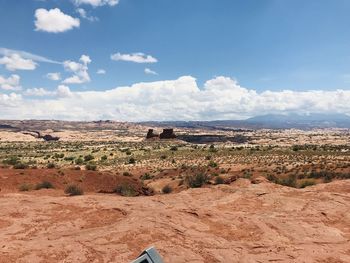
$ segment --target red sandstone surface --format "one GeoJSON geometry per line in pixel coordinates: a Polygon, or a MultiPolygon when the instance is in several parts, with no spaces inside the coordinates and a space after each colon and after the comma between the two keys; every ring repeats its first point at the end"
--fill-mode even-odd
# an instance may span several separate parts
{"type": "Polygon", "coordinates": [[[296,189],[265,182],[258,184],[251,184],[247,179],[240,179],[230,185],[221,185],[198,189],[190,189],[177,193],[165,195],[126,197],[108,194],[97,194],[89,193],[83,196],[65,197],[62,190],[43,190],[27,192],[10,191],[0,192],[0,262],[128,262],[135,258],[142,250],[152,245],[156,246],[165,261],[173,263],[180,262],[350,262],[350,181],[337,181],[327,184],[321,184],[303,189],[296,189]]]}

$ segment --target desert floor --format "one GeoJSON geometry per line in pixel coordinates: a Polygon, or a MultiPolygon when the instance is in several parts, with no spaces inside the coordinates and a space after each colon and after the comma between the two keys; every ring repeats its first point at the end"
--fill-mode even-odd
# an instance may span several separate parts
{"type": "Polygon", "coordinates": [[[350,180],[334,181],[327,184],[320,184],[302,189],[297,189],[266,182],[255,184],[246,179],[239,179],[229,185],[220,185],[196,189],[190,189],[174,194],[149,196],[125,197],[109,194],[86,193],[82,196],[68,197],[63,195],[61,191],[56,189],[25,192],[0,192],[0,262],[128,262],[137,257],[142,250],[150,246],[155,246],[163,257],[165,262],[337,262],[350,262],[350,180]]]}

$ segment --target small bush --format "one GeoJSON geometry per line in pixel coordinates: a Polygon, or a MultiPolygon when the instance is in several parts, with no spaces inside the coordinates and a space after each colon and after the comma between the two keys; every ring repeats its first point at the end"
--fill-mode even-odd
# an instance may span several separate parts
{"type": "Polygon", "coordinates": [[[147,180],[152,179],[152,176],[148,173],[144,173],[146,174],[142,175],[140,179],[143,180],[147,180]]]}
{"type": "Polygon", "coordinates": [[[47,164],[47,168],[50,169],[51,169],[55,168],[55,164],[50,162],[50,163],[47,164]]]}
{"type": "Polygon", "coordinates": [[[212,161],[210,161],[208,165],[210,167],[214,168],[218,167],[218,164],[216,162],[212,161]]]}
{"type": "Polygon", "coordinates": [[[27,184],[28,183],[24,183],[19,186],[19,191],[27,191],[31,190],[31,185],[27,184]]]}
{"type": "Polygon", "coordinates": [[[284,178],[278,181],[278,183],[285,186],[292,187],[296,188],[297,184],[296,177],[296,175],[290,175],[286,178],[284,178]]]}
{"type": "Polygon", "coordinates": [[[75,185],[70,185],[66,187],[64,192],[70,196],[84,195],[83,194],[83,190],[79,187],[75,185]]]}
{"type": "Polygon", "coordinates": [[[15,165],[20,162],[20,159],[19,158],[15,156],[12,156],[4,160],[3,161],[4,164],[13,165],[15,165]]]}
{"type": "Polygon", "coordinates": [[[35,186],[35,190],[46,189],[53,189],[54,187],[51,182],[45,181],[41,181],[43,182],[39,183],[35,186]]]}
{"type": "Polygon", "coordinates": [[[75,164],[80,165],[84,163],[84,161],[80,156],[79,158],[75,160],[75,164]]]}
{"type": "Polygon", "coordinates": [[[85,156],[84,157],[84,161],[86,162],[90,161],[94,159],[94,156],[90,154],[85,156]]]}
{"type": "Polygon", "coordinates": [[[131,157],[128,162],[130,164],[135,164],[136,162],[135,158],[131,157]]]}
{"type": "Polygon", "coordinates": [[[216,178],[215,176],[215,183],[216,185],[220,184],[224,184],[224,180],[221,176],[217,176],[216,178]]]}
{"type": "Polygon", "coordinates": [[[123,184],[118,186],[114,189],[114,192],[123,196],[132,197],[137,195],[137,192],[132,185],[127,184],[123,184]]]}
{"type": "Polygon", "coordinates": [[[128,176],[129,177],[133,175],[129,172],[125,171],[124,173],[123,171],[123,176],[128,176]]]}
{"type": "Polygon", "coordinates": [[[316,184],[315,180],[311,179],[307,180],[305,180],[300,183],[299,188],[303,188],[314,185],[316,184]]]}
{"type": "Polygon", "coordinates": [[[14,165],[14,169],[27,169],[28,167],[28,165],[24,163],[18,163],[14,165]]]}
{"type": "Polygon", "coordinates": [[[162,193],[167,194],[171,193],[173,189],[172,190],[171,186],[167,185],[162,188],[162,193]]]}
{"type": "Polygon", "coordinates": [[[90,163],[85,166],[86,170],[95,171],[97,170],[97,165],[93,164],[94,163],[90,163]]]}
{"type": "Polygon", "coordinates": [[[59,159],[63,158],[64,156],[64,154],[62,153],[55,153],[54,158],[59,159]]]}
{"type": "Polygon", "coordinates": [[[178,147],[177,146],[173,146],[169,149],[172,151],[177,151],[178,149],[178,147]]]}
{"type": "Polygon", "coordinates": [[[193,176],[188,176],[186,177],[186,181],[189,187],[194,188],[199,188],[208,182],[209,178],[207,177],[209,176],[203,173],[201,173],[193,176]]]}
{"type": "Polygon", "coordinates": [[[101,161],[106,161],[108,159],[107,155],[103,155],[101,158],[101,161]]]}

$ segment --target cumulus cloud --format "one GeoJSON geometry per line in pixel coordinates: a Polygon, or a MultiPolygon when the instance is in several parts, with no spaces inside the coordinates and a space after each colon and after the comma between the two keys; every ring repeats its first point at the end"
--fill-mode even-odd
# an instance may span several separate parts
{"type": "Polygon", "coordinates": [[[35,10],[35,23],[36,31],[41,31],[53,33],[58,33],[67,31],[80,26],[80,20],[77,18],[75,18],[63,13],[59,8],[52,9],[48,10],[42,8],[35,10]]]}
{"type": "Polygon", "coordinates": [[[113,6],[117,5],[119,2],[119,0],[73,0],[76,5],[78,5],[87,4],[92,6],[95,7],[106,5],[113,6]]]}
{"type": "Polygon", "coordinates": [[[157,75],[159,74],[157,72],[152,70],[148,68],[145,68],[144,72],[146,73],[144,74],[157,75]]]}
{"type": "Polygon", "coordinates": [[[65,98],[70,97],[72,96],[72,92],[71,92],[69,87],[64,85],[59,85],[56,90],[52,91],[42,88],[37,88],[27,89],[24,93],[24,95],[28,96],[39,97],[43,97],[52,96],[60,98],[65,98]]]}
{"type": "Polygon", "coordinates": [[[49,73],[45,76],[49,79],[55,81],[57,81],[61,79],[61,74],[56,72],[52,73],[49,73]]]}
{"type": "Polygon", "coordinates": [[[88,82],[90,82],[90,77],[88,73],[88,64],[92,62],[91,61],[90,57],[86,55],[82,55],[79,61],[81,62],[81,63],[68,60],[69,61],[64,61],[63,65],[66,71],[73,73],[73,76],[67,78],[62,82],[65,84],[80,84],[88,82]]]}
{"type": "Polygon", "coordinates": [[[138,63],[155,63],[159,61],[151,55],[147,55],[143,53],[140,53],[122,54],[118,52],[118,53],[113,54],[111,55],[111,59],[115,61],[124,61],[138,63]]]}
{"type": "Polygon", "coordinates": [[[0,65],[4,65],[6,69],[11,71],[20,70],[33,70],[35,69],[37,65],[34,61],[30,59],[26,59],[22,57],[18,54],[10,54],[9,56],[5,56],[1,58],[0,59],[0,65]]]}
{"type": "Polygon", "coordinates": [[[20,81],[20,76],[14,74],[7,78],[6,78],[0,75],[0,88],[4,90],[21,90],[20,81]]]}
{"type": "Polygon", "coordinates": [[[96,73],[99,74],[106,74],[106,70],[102,69],[99,69],[99,71],[98,69],[96,73]]]}
{"type": "Polygon", "coordinates": [[[1,112],[3,115],[4,116],[11,116],[14,107],[18,107],[16,106],[21,102],[22,98],[23,97],[19,94],[14,93],[6,94],[1,94],[0,92],[0,106],[1,112]]]}
{"type": "Polygon", "coordinates": [[[103,91],[84,91],[74,92],[61,87],[62,97],[55,96],[40,99],[26,98],[18,100],[12,99],[11,107],[0,106],[0,112],[7,112],[8,118],[20,119],[25,118],[84,120],[110,119],[128,121],[167,120],[206,120],[229,119],[241,119],[257,115],[273,113],[309,113],[313,112],[320,113],[341,113],[350,114],[350,91],[346,90],[320,91],[322,90],[298,91],[285,90],[281,91],[267,91],[260,93],[240,86],[236,80],[222,76],[206,81],[203,87],[198,87],[196,80],[190,76],[184,76],[175,80],[161,81],[146,83],[139,83],[129,86],[125,86],[103,91]]]}
{"type": "Polygon", "coordinates": [[[98,18],[97,17],[88,15],[85,9],[81,8],[77,8],[77,14],[78,12],[80,16],[85,19],[91,22],[98,21],[98,18]]]}

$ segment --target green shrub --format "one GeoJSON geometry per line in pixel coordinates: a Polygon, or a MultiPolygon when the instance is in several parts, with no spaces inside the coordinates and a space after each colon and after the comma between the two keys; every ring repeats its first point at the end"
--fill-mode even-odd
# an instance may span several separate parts
{"type": "Polygon", "coordinates": [[[90,161],[94,159],[94,156],[90,154],[85,156],[84,157],[84,161],[86,162],[90,161]]]}
{"type": "Polygon", "coordinates": [[[101,161],[106,161],[108,159],[107,155],[103,155],[101,158],[101,161]]]}
{"type": "Polygon", "coordinates": [[[218,164],[216,162],[212,161],[210,161],[208,165],[210,167],[214,168],[218,167],[218,164]]]}
{"type": "Polygon", "coordinates": [[[50,169],[51,169],[55,168],[55,164],[50,162],[50,163],[47,164],[47,168],[50,169]]]}
{"type": "Polygon", "coordinates": [[[35,190],[46,189],[53,189],[54,187],[51,182],[45,181],[41,181],[43,182],[39,183],[35,186],[35,190]]]}
{"type": "Polygon", "coordinates": [[[30,187],[32,186],[26,183],[24,183],[19,186],[19,191],[27,191],[31,190],[32,187],[30,187]]]}
{"type": "Polygon", "coordinates": [[[128,162],[130,164],[135,164],[136,162],[135,158],[131,157],[128,162]]]}
{"type": "Polygon", "coordinates": [[[162,188],[162,193],[167,194],[171,193],[173,190],[171,187],[172,186],[167,185],[162,188]]]}
{"type": "Polygon", "coordinates": [[[54,158],[59,159],[63,158],[64,156],[64,154],[62,153],[55,153],[54,156],[54,158]]]}
{"type": "Polygon", "coordinates": [[[14,165],[14,169],[27,169],[28,167],[28,165],[24,163],[18,163],[14,165]]]}
{"type": "Polygon", "coordinates": [[[84,163],[84,161],[80,156],[79,158],[75,160],[75,164],[80,165],[84,163]]]}
{"type": "Polygon", "coordinates": [[[297,184],[296,177],[296,175],[290,175],[286,178],[284,178],[278,181],[278,183],[285,186],[292,187],[296,188],[297,184]]]}
{"type": "Polygon", "coordinates": [[[148,173],[144,173],[146,174],[142,175],[140,179],[143,180],[147,180],[152,179],[152,176],[148,173]]]}
{"type": "Polygon", "coordinates": [[[315,180],[311,179],[307,179],[309,180],[304,180],[299,184],[299,188],[303,188],[314,185],[316,184],[315,180]]]}
{"type": "Polygon", "coordinates": [[[128,176],[128,177],[133,175],[129,172],[125,171],[123,172],[123,176],[128,176]]]}
{"type": "Polygon", "coordinates": [[[114,192],[123,196],[132,197],[137,195],[137,192],[133,186],[129,184],[123,183],[125,184],[119,185],[114,189],[114,192]]]}
{"type": "Polygon", "coordinates": [[[75,185],[70,185],[66,187],[64,192],[69,195],[72,196],[83,195],[83,190],[79,187],[75,185]]]}
{"type": "Polygon", "coordinates": [[[207,175],[203,173],[200,173],[192,176],[188,176],[186,177],[186,181],[189,187],[194,188],[198,188],[202,186],[207,183],[209,179],[208,175],[207,175]]]}
{"type": "Polygon", "coordinates": [[[92,163],[89,163],[85,166],[86,170],[95,171],[97,170],[97,165],[92,163]]]}
{"type": "Polygon", "coordinates": [[[178,149],[178,147],[177,146],[173,146],[169,149],[172,151],[177,151],[178,149]]]}
{"type": "Polygon", "coordinates": [[[20,162],[20,159],[19,158],[15,156],[12,156],[4,160],[3,161],[4,164],[13,165],[15,165],[20,162]]]}
{"type": "Polygon", "coordinates": [[[216,176],[215,179],[215,183],[216,185],[220,184],[224,184],[224,179],[220,176],[216,176]]]}

